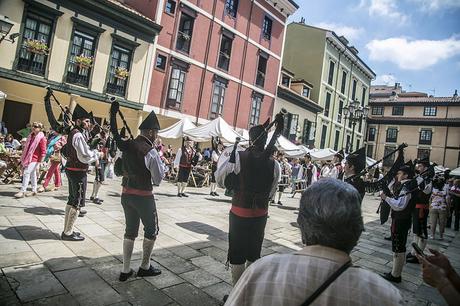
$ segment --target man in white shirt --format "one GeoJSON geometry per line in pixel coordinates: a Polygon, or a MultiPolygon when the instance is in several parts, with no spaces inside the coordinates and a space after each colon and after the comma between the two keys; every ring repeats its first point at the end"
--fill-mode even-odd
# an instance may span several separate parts
{"type": "Polygon", "coordinates": [[[159,154],[154,145],[160,126],[157,118],[153,110],[147,117],[139,127],[140,135],[134,139],[122,140],[117,128],[116,121],[116,115],[119,110],[119,105],[117,101],[113,101],[111,107],[111,130],[118,147],[123,152],[122,161],[122,171],[123,171],[121,203],[124,211],[126,226],[123,243],[123,268],[118,280],[125,281],[134,273],[130,266],[131,258],[134,246],[134,242],[138,235],[139,225],[141,221],[144,227],[144,237],[142,251],[142,261],[136,276],[155,276],[161,274],[161,270],[152,266],[150,259],[156,238],[159,230],[158,223],[158,218],[155,201],[152,190],[154,185],[159,185],[164,177],[164,166],[159,154]]]}
{"type": "Polygon", "coordinates": [[[261,258],[249,267],[242,276],[232,291],[225,305],[299,306],[306,302],[321,285],[340,269],[342,273],[323,291],[314,300],[314,305],[397,305],[402,303],[402,298],[399,290],[376,274],[362,268],[350,266],[351,260],[349,254],[357,243],[364,228],[360,205],[361,199],[357,191],[350,185],[336,179],[326,178],[312,185],[302,194],[298,219],[302,239],[306,246],[300,251],[290,254],[281,254],[271,255],[261,258]]]}
{"type": "Polygon", "coordinates": [[[87,143],[88,139],[84,136],[88,134],[91,124],[90,120],[91,116],[84,108],[77,104],[72,115],[72,120],[75,124],[68,136],[65,152],[67,156],[66,169],[66,175],[68,179],[69,189],[69,195],[65,213],[65,219],[64,230],[61,235],[61,240],[76,241],[81,241],[85,238],[78,233],[73,231],[73,226],[78,215],[83,215],[87,212],[80,210],[85,204],[87,181],[87,172],[89,164],[96,162],[97,165],[101,154],[96,150],[91,150],[87,143]]]}

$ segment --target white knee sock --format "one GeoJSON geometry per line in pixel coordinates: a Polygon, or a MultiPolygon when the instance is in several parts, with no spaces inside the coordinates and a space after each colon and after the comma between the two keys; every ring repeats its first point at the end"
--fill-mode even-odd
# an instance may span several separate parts
{"type": "Polygon", "coordinates": [[[125,238],[123,241],[123,268],[122,272],[124,273],[128,273],[131,271],[130,264],[132,254],[134,245],[134,240],[128,239],[125,238]]]}
{"type": "Polygon", "coordinates": [[[282,192],[278,192],[277,196],[278,194],[278,201],[279,203],[282,196],[282,192]]]}
{"type": "Polygon", "coordinates": [[[70,209],[73,207],[70,205],[66,205],[65,212],[64,230],[65,233],[66,230],[68,225],[69,219],[70,209]]]}
{"type": "Polygon", "coordinates": [[[211,192],[215,192],[216,188],[216,183],[211,183],[210,190],[211,188],[211,192]]]}
{"type": "Polygon", "coordinates": [[[395,277],[400,277],[402,272],[405,261],[405,252],[401,253],[394,253],[393,256],[393,265],[391,274],[395,277]]]}
{"type": "Polygon", "coordinates": [[[92,197],[94,198],[97,197],[98,183],[95,179],[93,183],[93,188],[91,196],[92,197]]]}
{"type": "Polygon", "coordinates": [[[145,270],[149,269],[150,265],[150,259],[154,245],[155,241],[154,239],[148,239],[144,238],[143,243],[143,250],[142,259],[141,268],[145,270]]]}
{"type": "Polygon", "coordinates": [[[181,188],[181,193],[184,193],[185,191],[186,185],[187,187],[187,182],[182,182],[181,185],[182,183],[181,188]]]}
{"type": "Polygon", "coordinates": [[[245,264],[241,264],[237,265],[231,264],[231,270],[233,286],[235,286],[239,279],[243,273],[245,269],[245,264]]]}
{"type": "Polygon", "coordinates": [[[179,193],[180,195],[182,188],[182,183],[181,182],[177,182],[178,195],[179,193]]]}
{"type": "MultiPolygon", "coordinates": [[[[65,224],[66,226],[64,229],[64,234],[69,235],[71,235],[73,231],[73,226],[78,216],[78,210],[72,206],[69,208],[68,219],[67,224],[65,224]]],[[[69,204],[68,206],[70,206],[69,204]]]]}

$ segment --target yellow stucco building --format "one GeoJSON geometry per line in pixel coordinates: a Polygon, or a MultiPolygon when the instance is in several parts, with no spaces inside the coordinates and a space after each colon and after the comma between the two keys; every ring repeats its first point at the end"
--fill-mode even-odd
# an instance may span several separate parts
{"type": "MultiPolygon", "coordinates": [[[[81,0],[77,1],[47,0],[10,0],[0,2],[0,18],[12,26],[9,34],[19,33],[14,43],[5,39],[0,44],[0,90],[6,94],[6,99],[0,100],[0,116],[12,134],[32,121],[41,121],[49,128],[43,101],[46,86],[50,86],[61,104],[73,107],[77,102],[93,113],[98,121],[109,117],[109,97],[117,97],[128,123],[134,133],[143,116],[143,108],[147,100],[153,57],[155,50],[154,39],[162,28],[155,22],[119,2],[111,0],[81,0]]],[[[53,103],[56,116],[59,115],[59,107],[53,103]]]]}
{"type": "Polygon", "coordinates": [[[320,148],[328,147],[337,150],[348,147],[351,151],[364,145],[365,120],[356,124],[356,130],[352,138],[353,129],[350,121],[345,119],[342,109],[350,103],[357,100],[362,107],[367,106],[371,79],[375,78],[375,73],[358,57],[358,50],[349,44],[345,37],[337,35],[332,31],[307,25],[302,22],[293,22],[287,26],[286,40],[283,57],[283,66],[294,73],[297,78],[308,80],[312,85],[311,100],[316,101],[323,109],[322,113],[318,114],[316,122],[315,147],[320,148]],[[350,142],[354,137],[353,144],[350,142]]]}
{"type": "MultiPolygon", "coordinates": [[[[380,159],[388,152],[394,149],[403,142],[409,146],[405,149],[405,160],[421,158],[428,156],[431,161],[452,169],[460,166],[460,99],[456,91],[451,97],[437,97],[429,96],[425,93],[415,92],[405,92],[397,82],[394,86],[372,86],[369,104],[371,109],[368,121],[367,142],[367,153],[369,157],[380,159]]],[[[384,165],[391,165],[393,159],[388,159],[384,165]]]]}

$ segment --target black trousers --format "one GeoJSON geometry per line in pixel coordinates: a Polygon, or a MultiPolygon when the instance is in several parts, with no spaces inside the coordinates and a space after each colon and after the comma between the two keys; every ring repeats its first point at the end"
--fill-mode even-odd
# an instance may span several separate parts
{"type": "Polygon", "coordinates": [[[212,163],[211,170],[211,178],[210,182],[212,183],[216,183],[215,173],[217,170],[217,163],[212,163]]]}
{"type": "Polygon", "coordinates": [[[78,209],[85,206],[86,190],[87,186],[87,171],[73,171],[66,169],[66,175],[68,179],[69,191],[68,201],[67,204],[73,206],[78,209]]]}
{"type": "Polygon", "coordinates": [[[122,204],[125,216],[125,221],[126,225],[124,238],[134,240],[138,235],[139,224],[141,220],[144,227],[144,237],[148,239],[156,239],[159,231],[158,222],[158,218],[154,196],[143,196],[126,194],[122,194],[121,199],[121,204],[122,204]]]}
{"type": "Polygon", "coordinates": [[[178,178],[178,182],[183,182],[187,183],[189,179],[190,171],[191,173],[191,168],[179,167],[178,178]]]}
{"type": "Polygon", "coordinates": [[[267,216],[251,218],[246,218],[240,217],[230,212],[229,219],[229,242],[228,259],[231,264],[243,264],[247,261],[253,262],[260,258],[261,249],[264,237],[264,232],[267,220],[267,216]]]}
{"type": "Polygon", "coordinates": [[[428,239],[428,227],[427,229],[428,221],[429,209],[421,208],[415,208],[412,215],[413,229],[413,233],[418,236],[425,239],[428,239]]]}
{"type": "Polygon", "coordinates": [[[399,253],[406,252],[406,247],[408,235],[411,225],[411,217],[407,218],[401,219],[396,218],[392,218],[391,231],[392,251],[395,253],[399,253]]]}
{"type": "Polygon", "coordinates": [[[453,199],[452,202],[451,212],[450,216],[447,221],[446,227],[449,228],[451,227],[452,219],[454,219],[454,229],[455,231],[459,231],[460,223],[460,199],[453,199]]]}
{"type": "Polygon", "coordinates": [[[105,172],[106,162],[102,161],[101,161],[99,165],[99,168],[96,167],[95,170],[95,180],[98,182],[104,182],[105,178],[105,172]]]}

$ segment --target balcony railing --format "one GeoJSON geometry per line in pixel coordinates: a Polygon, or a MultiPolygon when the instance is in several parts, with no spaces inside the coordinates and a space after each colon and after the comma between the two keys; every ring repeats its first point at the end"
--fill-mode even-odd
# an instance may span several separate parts
{"type": "Polygon", "coordinates": [[[45,73],[46,66],[48,55],[46,54],[35,53],[30,50],[28,50],[26,46],[22,46],[20,51],[17,65],[17,69],[26,72],[38,75],[44,75],[45,73]]]}

